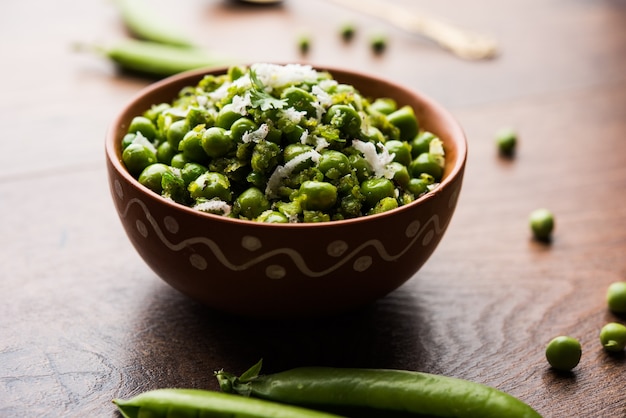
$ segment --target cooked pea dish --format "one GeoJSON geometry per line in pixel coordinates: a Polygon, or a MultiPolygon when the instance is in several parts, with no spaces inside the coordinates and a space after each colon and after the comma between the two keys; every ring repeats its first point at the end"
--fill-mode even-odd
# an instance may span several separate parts
{"type": "Polygon", "coordinates": [[[299,64],[280,65],[259,63],[248,67],[232,66],[222,75],[207,75],[196,85],[183,88],[172,103],[156,104],[142,114],[133,118],[122,141],[122,159],[127,169],[143,185],[165,198],[201,211],[239,219],[275,223],[320,222],[348,219],[384,212],[409,203],[436,187],[441,180],[445,161],[443,143],[437,136],[422,129],[412,108],[389,99],[364,97],[354,86],[339,83],[330,73],[299,64]]]}

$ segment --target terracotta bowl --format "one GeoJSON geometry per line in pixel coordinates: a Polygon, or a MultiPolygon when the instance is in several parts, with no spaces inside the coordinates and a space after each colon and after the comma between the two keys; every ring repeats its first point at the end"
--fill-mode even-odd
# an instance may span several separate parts
{"type": "Polygon", "coordinates": [[[226,69],[183,73],[156,83],[144,89],[120,111],[107,134],[105,147],[110,189],[117,212],[128,237],[139,254],[158,276],[180,292],[217,310],[244,316],[273,318],[328,315],[360,307],[386,295],[410,279],[430,257],[444,235],[453,214],[461,190],[467,151],[466,139],[463,130],[446,110],[422,94],[384,79],[361,73],[325,67],[338,81],[354,85],[365,97],[391,97],[401,105],[407,104],[413,107],[422,126],[440,137],[446,150],[446,167],[440,186],[410,204],[385,213],[348,220],[309,224],[267,224],[227,218],[201,212],[164,199],[143,186],[130,175],[121,161],[121,141],[132,118],[156,104],[171,101],[183,87],[196,84],[206,73],[223,73],[226,69]]]}

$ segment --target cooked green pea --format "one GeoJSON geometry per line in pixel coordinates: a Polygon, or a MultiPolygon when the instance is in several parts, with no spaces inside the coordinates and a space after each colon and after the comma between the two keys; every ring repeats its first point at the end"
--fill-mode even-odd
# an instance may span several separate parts
{"type": "Polygon", "coordinates": [[[617,313],[626,313],[626,281],[619,281],[617,282],[611,283],[607,289],[606,298],[607,304],[610,311],[617,313]]]}
{"type": "Polygon", "coordinates": [[[346,41],[347,41],[351,40],[354,36],[356,29],[355,25],[352,23],[345,23],[341,26],[340,30],[340,34],[342,38],[346,41]]]}
{"type": "Polygon", "coordinates": [[[229,133],[226,129],[219,127],[211,127],[206,129],[202,135],[201,141],[201,145],[204,151],[209,157],[216,158],[222,157],[234,148],[235,144],[229,133]]]}
{"type": "Polygon", "coordinates": [[[179,149],[188,160],[196,162],[201,163],[205,162],[208,158],[208,156],[204,150],[202,145],[202,141],[203,133],[201,130],[192,130],[187,133],[179,143],[179,149]]]}
{"type": "Polygon", "coordinates": [[[270,203],[262,191],[255,187],[251,187],[240,194],[237,198],[235,202],[237,209],[241,215],[248,219],[255,219],[264,212],[270,209],[270,203]]]}
{"type": "Polygon", "coordinates": [[[281,154],[281,150],[279,146],[273,142],[261,141],[254,146],[250,163],[253,170],[254,171],[262,173],[267,173],[274,169],[278,164],[278,158],[281,154]]]}
{"type": "Polygon", "coordinates": [[[393,172],[393,181],[397,184],[403,187],[407,187],[410,183],[411,177],[406,166],[400,163],[396,162],[392,162],[389,166],[393,172]]]}
{"type": "Polygon", "coordinates": [[[498,149],[501,154],[509,156],[513,154],[516,148],[517,142],[517,133],[511,128],[503,128],[496,133],[496,142],[498,149]]]}
{"type": "Polygon", "coordinates": [[[406,166],[410,164],[412,159],[411,154],[411,147],[408,143],[404,141],[394,140],[390,140],[384,143],[384,147],[388,150],[390,154],[395,154],[394,159],[393,160],[406,166]]]}
{"type": "Polygon", "coordinates": [[[243,116],[242,114],[233,110],[233,104],[227,104],[218,112],[216,120],[216,126],[225,129],[230,129],[234,122],[242,118],[243,116]]]}
{"type": "Polygon", "coordinates": [[[360,116],[354,108],[348,105],[337,104],[331,106],[323,117],[324,123],[328,124],[338,129],[345,134],[354,136],[358,134],[360,130],[362,121],[360,116]]]}
{"type": "Polygon", "coordinates": [[[292,86],[285,89],[281,95],[281,98],[287,100],[288,107],[292,107],[298,111],[304,111],[308,117],[314,117],[317,111],[315,106],[316,100],[312,94],[301,88],[292,86]]]}
{"type": "MultiPolygon", "coordinates": [[[[298,143],[293,143],[295,144],[290,144],[285,147],[283,153],[283,159],[285,163],[289,162],[300,155],[313,150],[313,148],[309,145],[298,143]]],[[[296,173],[300,171],[305,168],[313,166],[313,161],[310,159],[306,159],[308,160],[303,161],[293,168],[292,172],[296,173]]]]}
{"type": "Polygon", "coordinates": [[[394,209],[398,207],[398,203],[396,199],[391,197],[385,197],[376,203],[376,204],[368,214],[376,214],[385,212],[394,209]]]}
{"type": "Polygon", "coordinates": [[[392,113],[397,110],[397,105],[396,101],[390,98],[379,98],[370,104],[369,109],[388,115],[392,113]]]}
{"type": "Polygon", "coordinates": [[[258,129],[258,125],[253,121],[247,118],[243,117],[238,119],[232,124],[230,128],[231,134],[232,139],[237,142],[241,141],[245,133],[252,132],[258,129]]]}
{"type": "Polygon", "coordinates": [[[157,152],[156,154],[158,162],[164,163],[170,165],[173,157],[177,153],[177,149],[175,149],[171,146],[169,142],[162,142],[157,148],[157,152]]]}
{"type": "Polygon", "coordinates": [[[545,241],[550,239],[552,232],[554,228],[554,217],[551,211],[545,208],[541,208],[535,210],[530,213],[529,219],[530,227],[534,237],[539,240],[545,241]]]}
{"type": "Polygon", "coordinates": [[[157,160],[156,152],[147,146],[137,143],[132,143],[125,148],[122,154],[122,159],[129,172],[135,176],[139,174],[148,166],[158,161],[157,160]]]}
{"type": "Polygon", "coordinates": [[[288,223],[289,221],[287,217],[281,212],[268,210],[264,212],[259,216],[255,219],[259,222],[270,223],[288,223]]]}
{"type": "Polygon", "coordinates": [[[227,177],[221,173],[211,172],[206,172],[190,183],[188,188],[191,195],[194,199],[201,198],[211,199],[216,198],[225,201],[230,201],[232,197],[232,193],[230,189],[230,183],[227,177]]]}
{"type": "Polygon", "coordinates": [[[191,162],[188,158],[187,159],[181,151],[173,156],[171,162],[171,166],[177,168],[182,169],[186,164],[191,162]]]}
{"type": "Polygon", "coordinates": [[[368,125],[370,126],[365,127],[364,132],[363,130],[364,139],[370,142],[379,143],[385,143],[386,139],[385,135],[383,134],[381,130],[374,126],[368,125]]]}
{"type": "Polygon", "coordinates": [[[427,174],[423,174],[418,178],[411,178],[408,185],[407,184],[407,189],[416,197],[420,196],[428,191],[428,186],[434,183],[435,181],[433,177],[427,174]]]}
{"type": "Polygon", "coordinates": [[[580,342],[575,338],[567,336],[558,336],[550,341],[546,348],[546,358],[548,362],[555,370],[562,371],[569,371],[577,366],[581,358],[582,350],[580,342]]]}
{"type": "Polygon", "coordinates": [[[605,350],[613,352],[619,352],[623,351],[626,346],[626,326],[619,323],[612,322],[607,324],[601,329],[600,336],[600,340],[605,350]]]}
{"type": "Polygon", "coordinates": [[[174,149],[179,149],[179,145],[181,141],[189,130],[188,123],[184,120],[179,120],[171,123],[166,131],[166,139],[174,149]]]}
{"type": "Polygon", "coordinates": [[[304,181],[300,187],[299,194],[302,198],[302,206],[305,210],[316,211],[322,211],[330,209],[331,207],[335,205],[337,198],[337,188],[333,185],[327,182],[319,181],[304,181]]]}
{"type": "Polygon", "coordinates": [[[287,129],[283,130],[281,134],[284,138],[286,143],[291,144],[296,144],[300,143],[302,136],[306,130],[304,127],[297,125],[293,125],[287,129]]]}
{"type": "Polygon", "coordinates": [[[413,158],[417,158],[420,154],[429,152],[430,142],[434,139],[438,137],[431,132],[425,131],[421,131],[411,142],[411,153],[413,158]]]}
{"type": "Polygon", "coordinates": [[[370,177],[373,171],[371,166],[367,160],[360,155],[356,154],[353,154],[348,157],[351,165],[356,174],[358,179],[360,182],[364,181],[370,177]]]}
{"type": "Polygon", "coordinates": [[[298,48],[301,53],[304,54],[308,53],[309,50],[311,45],[311,39],[309,35],[307,34],[301,34],[298,38],[297,42],[298,44],[298,48]]]}
{"type": "Polygon", "coordinates": [[[419,177],[423,173],[431,175],[436,181],[440,181],[442,177],[443,173],[443,168],[439,163],[436,157],[429,153],[422,153],[415,159],[409,164],[409,170],[410,174],[414,177],[419,177]]]}
{"type": "Polygon", "coordinates": [[[351,168],[349,160],[347,156],[339,151],[327,150],[322,153],[318,162],[318,169],[329,179],[335,180],[351,172],[351,168]]]}
{"type": "Polygon", "coordinates": [[[204,166],[197,163],[185,163],[181,170],[181,175],[186,185],[189,185],[192,181],[196,180],[199,176],[207,172],[209,170],[204,166]]]}
{"type": "Polygon", "coordinates": [[[419,128],[418,122],[412,107],[407,105],[405,105],[388,115],[387,116],[388,122],[400,129],[400,139],[404,141],[410,141],[414,139],[418,132],[419,128]]]}
{"type": "Polygon", "coordinates": [[[136,134],[132,133],[128,133],[123,137],[122,142],[122,150],[126,148],[129,145],[133,143],[136,137],[136,134]]]}
{"type": "Polygon", "coordinates": [[[389,179],[383,178],[373,178],[364,181],[361,185],[360,190],[365,198],[365,202],[369,207],[373,207],[382,199],[386,197],[395,197],[395,188],[393,184],[389,179]]]}
{"type": "Polygon", "coordinates": [[[155,126],[150,119],[143,116],[137,116],[132,119],[128,129],[128,133],[135,133],[139,132],[145,137],[149,140],[154,140],[157,135],[157,131],[155,126]]]}
{"type": "Polygon", "coordinates": [[[162,178],[165,173],[170,171],[171,169],[168,165],[160,163],[155,163],[146,167],[141,173],[138,178],[139,183],[147,187],[156,193],[161,194],[163,190],[162,183],[162,178]]]}

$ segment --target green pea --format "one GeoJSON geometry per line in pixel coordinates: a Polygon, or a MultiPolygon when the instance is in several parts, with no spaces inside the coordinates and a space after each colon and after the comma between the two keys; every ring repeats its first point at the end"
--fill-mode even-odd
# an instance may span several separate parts
{"type": "Polygon", "coordinates": [[[364,129],[363,133],[365,137],[363,138],[366,140],[370,142],[378,143],[379,142],[384,144],[386,142],[386,138],[385,136],[381,131],[381,130],[374,126],[370,125],[364,129]]]}
{"type": "Polygon", "coordinates": [[[384,147],[388,150],[390,154],[395,154],[394,159],[397,162],[407,166],[411,163],[412,159],[411,152],[411,147],[408,143],[404,141],[394,140],[390,140],[384,143],[384,147]]]}
{"type": "Polygon", "coordinates": [[[204,166],[197,163],[185,163],[181,170],[181,175],[183,179],[185,184],[188,186],[191,182],[195,180],[201,175],[207,172],[209,170],[204,166]]]}
{"type": "Polygon", "coordinates": [[[611,283],[607,289],[606,299],[609,310],[616,313],[626,313],[626,281],[621,281],[617,282],[611,283]]]}
{"type": "Polygon", "coordinates": [[[232,139],[237,142],[241,142],[242,139],[245,133],[256,131],[258,129],[258,125],[253,121],[247,118],[243,117],[238,119],[232,124],[230,128],[231,134],[232,139]]]}
{"type": "Polygon", "coordinates": [[[289,221],[287,217],[281,212],[268,210],[264,212],[259,216],[255,219],[259,222],[268,223],[288,223],[289,221]]]}
{"type": "Polygon", "coordinates": [[[341,26],[340,30],[340,34],[342,38],[346,41],[348,41],[352,39],[353,38],[356,31],[356,27],[351,23],[345,23],[341,26]]]}
{"type": "Polygon", "coordinates": [[[503,128],[496,133],[496,143],[500,153],[509,156],[513,154],[516,148],[517,142],[517,135],[515,131],[511,128],[503,128]]]}
{"type": "Polygon", "coordinates": [[[421,131],[411,142],[411,153],[413,158],[417,158],[420,154],[429,152],[430,142],[434,139],[438,137],[431,132],[425,131],[421,131]]]}
{"type": "Polygon", "coordinates": [[[132,133],[129,133],[125,135],[122,140],[122,150],[126,148],[129,145],[133,143],[136,137],[136,134],[132,133]]]}
{"type": "Polygon", "coordinates": [[[261,215],[264,212],[270,209],[270,203],[262,191],[255,187],[251,187],[240,194],[235,203],[237,209],[241,215],[248,219],[254,219],[261,215]]]}
{"type": "Polygon", "coordinates": [[[337,200],[337,188],[333,185],[327,182],[319,181],[304,181],[300,187],[299,194],[302,198],[302,205],[303,209],[313,211],[322,211],[327,210],[333,207],[337,200]]]}
{"type": "Polygon", "coordinates": [[[155,126],[150,119],[143,116],[137,116],[132,119],[128,129],[128,133],[135,133],[139,132],[145,137],[149,140],[154,140],[157,135],[157,131],[155,126]]]}
{"type": "Polygon", "coordinates": [[[182,152],[179,152],[172,157],[171,162],[171,166],[177,168],[182,169],[186,164],[191,162],[190,160],[186,158],[182,152]]]}
{"type": "Polygon", "coordinates": [[[179,120],[171,123],[166,131],[166,139],[174,149],[178,149],[181,141],[189,130],[188,123],[184,120],[179,120]]]}
{"type": "Polygon", "coordinates": [[[170,143],[165,141],[160,144],[157,148],[157,152],[156,154],[158,162],[164,163],[170,165],[173,157],[177,153],[177,149],[173,148],[170,143]]]}
{"type": "Polygon", "coordinates": [[[292,86],[285,89],[281,95],[281,98],[287,100],[288,107],[292,107],[298,111],[305,111],[308,117],[315,117],[317,111],[315,106],[316,100],[312,94],[301,88],[292,86]]]}
{"type": "Polygon", "coordinates": [[[355,136],[360,132],[361,125],[362,121],[360,116],[354,108],[348,105],[337,104],[331,106],[323,117],[324,123],[328,124],[338,129],[345,134],[355,136]]]}
{"type": "Polygon", "coordinates": [[[381,53],[386,49],[387,45],[387,36],[384,34],[374,34],[370,39],[370,45],[372,49],[376,54],[381,53]]]}
{"type": "Polygon", "coordinates": [[[418,178],[411,178],[406,188],[416,197],[420,196],[428,191],[428,186],[434,183],[435,181],[433,177],[427,174],[423,174],[418,178]]]}
{"type": "Polygon", "coordinates": [[[227,104],[218,112],[216,120],[216,126],[225,129],[230,129],[234,122],[242,118],[243,116],[242,114],[233,110],[233,104],[227,104]]]}
{"type": "Polygon", "coordinates": [[[284,138],[286,143],[291,144],[299,144],[301,140],[302,136],[306,130],[304,127],[298,125],[294,125],[282,131],[282,135],[284,138]]]}
{"type": "Polygon", "coordinates": [[[626,326],[619,323],[612,322],[607,324],[601,329],[600,334],[600,339],[601,343],[605,350],[613,352],[619,352],[623,351],[626,346],[626,326]]]}
{"type": "MultiPolygon", "coordinates": [[[[283,159],[286,164],[291,161],[298,156],[305,153],[313,150],[313,147],[305,144],[297,143],[286,145],[283,151],[283,159]]],[[[292,172],[296,173],[304,169],[313,165],[313,161],[309,159],[304,161],[303,161],[293,168],[292,172]]]]}
{"type": "Polygon", "coordinates": [[[226,129],[219,127],[211,127],[206,129],[202,135],[201,141],[201,145],[204,151],[209,157],[216,158],[222,157],[234,148],[235,144],[232,138],[226,129]]]}
{"type": "Polygon", "coordinates": [[[187,133],[179,143],[179,149],[187,159],[194,162],[203,163],[208,159],[208,156],[204,150],[202,143],[203,132],[200,130],[192,130],[187,133]]]}
{"type": "Polygon", "coordinates": [[[534,237],[538,240],[544,241],[549,240],[553,231],[555,225],[553,213],[549,210],[544,208],[540,208],[535,210],[531,212],[529,219],[530,227],[534,237]]]}
{"type": "Polygon", "coordinates": [[[548,362],[555,370],[562,371],[569,371],[577,366],[581,358],[582,350],[580,342],[575,338],[567,336],[558,336],[550,341],[547,346],[545,354],[548,362]]]}
{"type": "Polygon", "coordinates": [[[254,171],[262,173],[268,173],[274,169],[278,164],[278,158],[281,154],[281,150],[279,146],[273,142],[261,141],[254,146],[250,163],[253,170],[254,171]]]}
{"type": "Polygon", "coordinates": [[[141,173],[138,178],[139,183],[147,187],[156,193],[161,194],[163,190],[162,183],[162,178],[165,173],[170,171],[171,169],[168,165],[161,163],[155,163],[146,167],[141,173]]]}
{"type": "Polygon", "coordinates": [[[408,186],[411,180],[411,177],[406,166],[400,163],[396,162],[392,162],[389,166],[393,172],[393,176],[392,178],[395,183],[403,187],[408,186]]]}
{"type": "Polygon", "coordinates": [[[436,157],[429,153],[422,153],[415,159],[409,164],[409,170],[410,174],[414,177],[419,177],[423,173],[431,175],[436,181],[440,181],[442,177],[443,173],[443,168],[439,163],[436,157]]]}
{"type": "Polygon", "coordinates": [[[387,118],[389,122],[400,130],[400,139],[407,142],[413,140],[417,134],[419,129],[419,125],[413,109],[411,106],[405,105],[388,115],[387,118]]]}
{"type": "Polygon", "coordinates": [[[122,160],[130,173],[135,176],[139,174],[148,166],[157,162],[157,157],[155,152],[145,145],[137,143],[132,143],[125,148],[122,154],[122,160]]]}
{"type": "Polygon", "coordinates": [[[395,189],[393,182],[385,178],[373,178],[364,181],[361,185],[360,190],[365,198],[365,202],[369,207],[373,207],[382,199],[388,197],[395,197],[395,189]]]}
{"type": "Polygon", "coordinates": [[[392,113],[397,110],[397,104],[394,99],[388,98],[379,98],[370,104],[369,109],[383,114],[388,115],[392,113]]]}
{"type": "Polygon", "coordinates": [[[373,171],[371,166],[367,160],[360,155],[356,154],[352,154],[354,155],[349,155],[349,161],[353,169],[354,170],[359,181],[362,182],[369,178],[372,174],[373,171]]]}
{"type": "Polygon", "coordinates": [[[318,168],[327,178],[335,180],[351,172],[351,166],[348,157],[344,154],[338,151],[332,150],[327,150],[322,153],[318,162],[318,168]]]}
{"type": "Polygon", "coordinates": [[[376,204],[368,214],[376,214],[385,212],[394,209],[398,208],[398,202],[395,198],[389,197],[385,197],[376,203],[376,204]]]}
{"type": "Polygon", "coordinates": [[[216,198],[225,201],[230,201],[232,197],[232,193],[230,189],[230,183],[227,177],[221,173],[211,172],[206,172],[190,183],[188,188],[192,198],[196,199],[201,198],[211,199],[216,198]]]}
{"type": "Polygon", "coordinates": [[[303,54],[305,54],[309,51],[311,44],[311,40],[308,34],[301,34],[298,38],[297,42],[299,51],[303,54]]]}

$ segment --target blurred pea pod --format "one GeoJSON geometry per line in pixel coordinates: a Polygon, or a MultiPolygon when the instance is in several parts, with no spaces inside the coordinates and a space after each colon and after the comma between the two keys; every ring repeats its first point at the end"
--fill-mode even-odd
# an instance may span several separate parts
{"type": "Polygon", "coordinates": [[[153,7],[145,0],[114,0],[117,6],[123,21],[130,32],[136,37],[143,40],[183,47],[192,47],[194,44],[182,30],[172,24],[154,11],[153,7]]]}
{"type": "Polygon", "coordinates": [[[165,77],[193,69],[225,66],[235,64],[232,59],[197,48],[184,48],[155,42],[135,40],[121,40],[107,44],[85,45],[78,44],[77,49],[91,49],[105,56],[123,69],[157,77],[165,77]]]}

